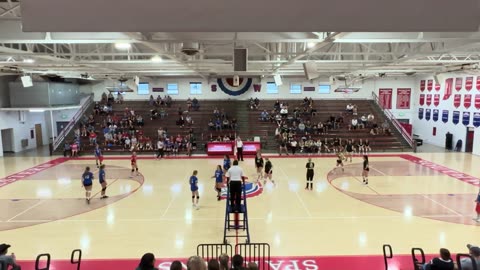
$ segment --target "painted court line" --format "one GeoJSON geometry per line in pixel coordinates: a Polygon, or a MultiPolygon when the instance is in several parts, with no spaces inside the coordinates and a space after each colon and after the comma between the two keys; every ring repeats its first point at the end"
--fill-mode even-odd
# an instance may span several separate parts
{"type": "Polygon", "coordinates": [[[368,167],[378,172],[384,176],[386,176],[388,175],[383,172],[371,166],[368,167]]]}
{"type": "MultiPolygon", "coordinates": [[[[306,212],[309,217],[312,217],[312,215],[307,206],[298,193],[298,191],[295,191],[296,196],[300,202],[300,203],[306,212]]],[[[281,173],[285,175],[284,176],[288,179],[288,176],[283,169],[279,166],[278,168],[281,173]]]]}
{"type": "Polygon", "coordinates": [[[463,215],[452,209],[437,201],[425,195],[421,195],[425,198],[442,207],[453,213],[454,213],[458,216],[463,217],[463,215]]]}
{"type": "Polygon", "coordinates": [[[6,221],[6,222],[10,222],[17,217],[24,214],[25,213],[40,205],[46,201],[47,200],[42,200],[40,201],[24,210],[25,211],[22,211],[16,215],[6,221]]]}
{"type": "Polygon", "coordinates": [[[381,194],[368,185],[364,185],[362,180],[362,182],[358,179],[359,178],[355,176],[351,176],[364,186],[368,188],[372,191],[377,195],[383,195],[381,194]]]}

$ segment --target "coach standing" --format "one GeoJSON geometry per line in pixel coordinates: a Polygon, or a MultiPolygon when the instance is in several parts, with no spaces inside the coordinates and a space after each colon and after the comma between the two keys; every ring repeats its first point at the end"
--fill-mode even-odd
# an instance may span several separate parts
{"type": "Polygon", "coordinates": [[[236,140],[237,156],[237,160],[239,161],[243,161],[243,143],[240,137],[238,136],[236,140]]]}
{"type": "Polygon", "coordinates": [[[240,211],[240,207],[242,191],[242,182],[244,178],[244,176],[242,168],[238,166],[238,160],[234,160],[233,162],[233,166],[227,171],[226,175],[228,184],[229,184],[230,198],[231,207],[234,212],[238,212],[240,211]]]}

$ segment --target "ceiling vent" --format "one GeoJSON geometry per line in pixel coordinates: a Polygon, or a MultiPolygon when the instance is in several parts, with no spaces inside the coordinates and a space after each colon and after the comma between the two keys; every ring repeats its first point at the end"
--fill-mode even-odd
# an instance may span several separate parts
{"type": "Polygon", "coordinates": [[[199,53],[199,43],[197,42],[185,42],[182,44],[182,48],[181,50],[185,55],[192,56],[197,55],[195,54],[199,53]]]}

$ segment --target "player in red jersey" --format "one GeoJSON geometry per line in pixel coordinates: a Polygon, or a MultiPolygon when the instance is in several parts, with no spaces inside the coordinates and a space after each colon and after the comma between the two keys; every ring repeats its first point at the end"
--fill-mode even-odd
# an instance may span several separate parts
{"type": "Polygon", "coordinates": [[[137,176],[140,175],[138,171],[137,159],[136,152],[132,152],[131,161],[131,174],[130,178],[133,178],[134,174],[135,172],[137,176]]]}

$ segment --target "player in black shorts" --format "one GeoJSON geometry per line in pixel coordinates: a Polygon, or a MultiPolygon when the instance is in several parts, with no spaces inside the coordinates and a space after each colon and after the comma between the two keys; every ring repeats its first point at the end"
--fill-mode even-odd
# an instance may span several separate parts
{"type": "Polygon", "coordinates": [[[255,165],[257,172],[257,182],[261,179],[263,178],[263,173],[264,161],[262,157],[260,152],[257,152],[255,159],[255,165]]]}
{"type": "Polygon", "coordinates": [[[365,155],[363,157],[364,161],[363,162],[363,169],[362,173],[363,183],[366,185],[368,185],[368,181],[369,165],[368,157],[369,156],[365,155]]]}
{"type": "Polygon", "coordinates": [[[275,183],[273,179],[272,181],[272,175],[273,171],[272,170],[273,166],[269,159],[267,158],[266,157],[265,162],[264,173],[265,171],[264,178],[265,176],[264,185],[265,185],[268,178],[274,185],[275,183]]]}
{"type": "Polygon", "coordinates": [[[343,173],[344,170],[344,166],[343,161],[345,158],[343,151],[343,149],[340,149],[337,153],[337,158],[336,167],[337,169],[340,165],[343,173]]]}
{"type": "Polygon", "coordinates": [[[371,151],[370,143],[368,139],[366,139],[364,145],[364,149],[365,155],[368,155],[368,152],[371,151]]]}
{"type": "Polygon", "coordinates": [[[362,155],[364,152],[364,145],[362,139],[360,139],[358,145],[358,151],[359,155],[362,155]]]}
{"type": "Polygon", "coordinates": [[[314,169],[315,164],[311,161],[311,158],[309,158],[307,163],[306,166],[307,171],[306,176],[307,183],[306,184],[306,190],[310,189],[311,190],[313,189],[313,185],[314,169]]]}
{"type": "Polygon", "coordinates": [[[350,158],[350,162],[352,162],[353,152],[353,145],[351,140],[348,140],[345,148],[346,150],[347,155],[346,156],[346,160],[347,162],[349,157],[350,158]]]}

